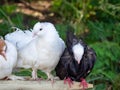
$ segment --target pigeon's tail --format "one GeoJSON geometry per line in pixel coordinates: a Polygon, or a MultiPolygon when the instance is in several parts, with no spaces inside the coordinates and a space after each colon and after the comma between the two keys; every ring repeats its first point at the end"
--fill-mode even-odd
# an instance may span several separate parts
{"type": "Polygon", "coordinates": [[[67,30],[67,37],[66,37],[71,43],[75,37],[76,40],[76,36],[74,34],[74,29],[72,27],[68,27],[67,30]]]}
{"type": "Polygon", "coordinates": [[[67,26],[67,30],[66,41],[71,43],[76,42],[78,42],[78,39],[74,33],[75,29],[74,31],[74,28],[69,26],[68,28],[67,26]]]}
{"type": "Polygon", "coordinates": [[[74,29],[72,27],[68,27],[67,29],[66,36],[66,44],[69,49],[68,51],[70,51],[68,52],[72,54],[72,48],[75,42],[76,44],[78,41],[77,37],[74,35],[74,29]]]}

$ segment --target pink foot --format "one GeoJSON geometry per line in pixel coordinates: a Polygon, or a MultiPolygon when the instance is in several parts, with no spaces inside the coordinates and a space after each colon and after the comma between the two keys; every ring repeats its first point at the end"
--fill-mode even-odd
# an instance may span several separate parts
{"type": "Polygon", "coordinates": [[[72,78],[67,77],[69,78],[64,79],[64,84],[68,83],[68,84],[70,88],[73,83],[74,82],[70,79],[72,78]]]}
{"type": "Polygon", "coordinates": [[[52,88],[55,82],[54,78],[52,81],[51,79],[52,88]]]}
{"type": "Polygon", "coordinates": [[[54,79],[52,81],[51,79],[52,86],[55,82],[55,80],[54,79]]]}
{"type": "Polygon", "coordinates": [[[52,86],[53,88],[53,84],[55,83],[55,81],[52,77],[51,79],[47,79],[47,81],[51,81],[52,86]]]}
{"type": "Polygon", "coordinates": [[[85,79],[82,78],[80,84],[81,87],[82,85],[83,89],[81,90],[86,90],[84,89],[88,88],[88,84],[85,79]]]}
{"type": "Polygon", "coordinates": [[[55,83],[54,79],[49,79],[46,81],[51,81],[52,86],[52,88],[54,83],[55,83]]]}

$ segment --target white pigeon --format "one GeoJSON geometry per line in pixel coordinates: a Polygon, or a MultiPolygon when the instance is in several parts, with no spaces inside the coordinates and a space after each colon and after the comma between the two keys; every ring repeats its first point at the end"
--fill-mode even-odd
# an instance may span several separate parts
{"type": "Polygon", "coordinates": [[[18,28],[14,27],[14,28],[17,30],[11,33],[7,33],[9,34],[5,35],[5,40],[6,40],[14,44],[17,48],[17,50],[18,50],[26,45],[32,40],[34,39],[32,31],[28,30],[24,30],[24,31],[18,28]]]}
{"type": "Polygon", "coordinates": [[[0,79],[2,79],[6,77],[13,80],[18,79],[22,79],[22,80],[25,78],[14,76],[12,75],[12,71],[15,66],[16,66],[17,62],[17,50],[15,46],[11,43],[5,40],[0,39],[1,41],[2,42],[3,42],[3,44],[1,43],[0,46],[3,45],[4,44],[4,46],[2,50],[1,48],[1,53],[5,52],[4,53],[5,57],[4,56],[0,54],[0,79]]]}
{"type": "Polygon", "coordinates": [[[52,70],[54,70],[59,61],[60,58],[65,48],[65,45],[63,40],[59,37],[58,33],[55,28],[53,24],[48,22],[39,22],[35,24],[33,28],[33,34],[37,36],[37,37],[30,42],[24,47],[19,50],[18,53],[18,60],[17,67],[30,68],[32,68],[33,72],[32,70],[32,77],[33,79],[37,79],[38,78],[37,75],[37,71],[38,69],[41,70],[47,74],[48,78],[49,79],[53,80],[54,78],[51,73],[52,70]]]}

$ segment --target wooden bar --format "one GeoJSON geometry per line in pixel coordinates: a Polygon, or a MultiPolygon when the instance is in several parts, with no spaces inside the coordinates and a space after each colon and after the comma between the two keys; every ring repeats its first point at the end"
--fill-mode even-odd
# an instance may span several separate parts
{"type": "MultiPolygon", "coordinates": [[[[14,81],[8,80],[10,81],[0,81],[0,90],[79,90],[83,88],[78,85],[81,83],[77,82],[73,82],[75,83],[71,86],[71,88],[67,85],[69,84],[64,84],[64,82],[62,81],[55,81],[52,85],[51,81],[43,81],[45,80],[39,81],[14,81]]],[[[88,84],[88,88],[93,88],[93,84],[88,84]]]]}

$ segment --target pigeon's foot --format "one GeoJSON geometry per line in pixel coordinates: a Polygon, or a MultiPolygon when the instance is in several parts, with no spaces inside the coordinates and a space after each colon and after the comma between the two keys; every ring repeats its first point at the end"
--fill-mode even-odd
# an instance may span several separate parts
{"type": "Polygon", "coordinates": [[[31,78],[28,80],[35,81],[40,81],[44,79],[40,78],[31,78]]]}
{"type": "Polygon", "coordinates": [[[56,80],[60,80],[60,78],[56,76],[57,77],[53,77],[52,75],[52,77],[47,79],[49,82],[49,79],[52,83],[53,85],[56,80]]]}
{"type": "Polygon", "coordinates": [[[38,78],[37,74],[37,70],[38,69],[32,68],[32,80],[36,80],[38,78]]]}
{"type": "Polygon", "coordinates": [[[48,77],[48,79],[46,80],[51,81],[52,85],[53,85],[56,80],[59,80],[59,77],[55,77],[50,73],[46,73],[48,77]]]}
{"type": "Polygon", "coordinates": [[[69,78],[64,79],[64,84],[68,83],[68,84],[70,88],[73,83],[74,82],[70,79],[72,78],[67,77],[69,78]]]}
{"type": "Polygon", "coordinates": [[[50,75],[47,80],[50,81],[51,81],[52,85],[53,85],[55,81],[53,76],[51,75],[50,75]]]}
{"type": "Polygon", "coordinates": [[[84,88],[81,90],[84,90],[88,88],[88,84],[85,79],[81,78],[83,79],[79,79],[81,80],[80,85],[81,86],[84,88]]]}
{"type": "Polygon", "coordinates": [[[41,78],[40,78],[33,79],[36,81],[40,81],[44,79],[41,78]]]}

